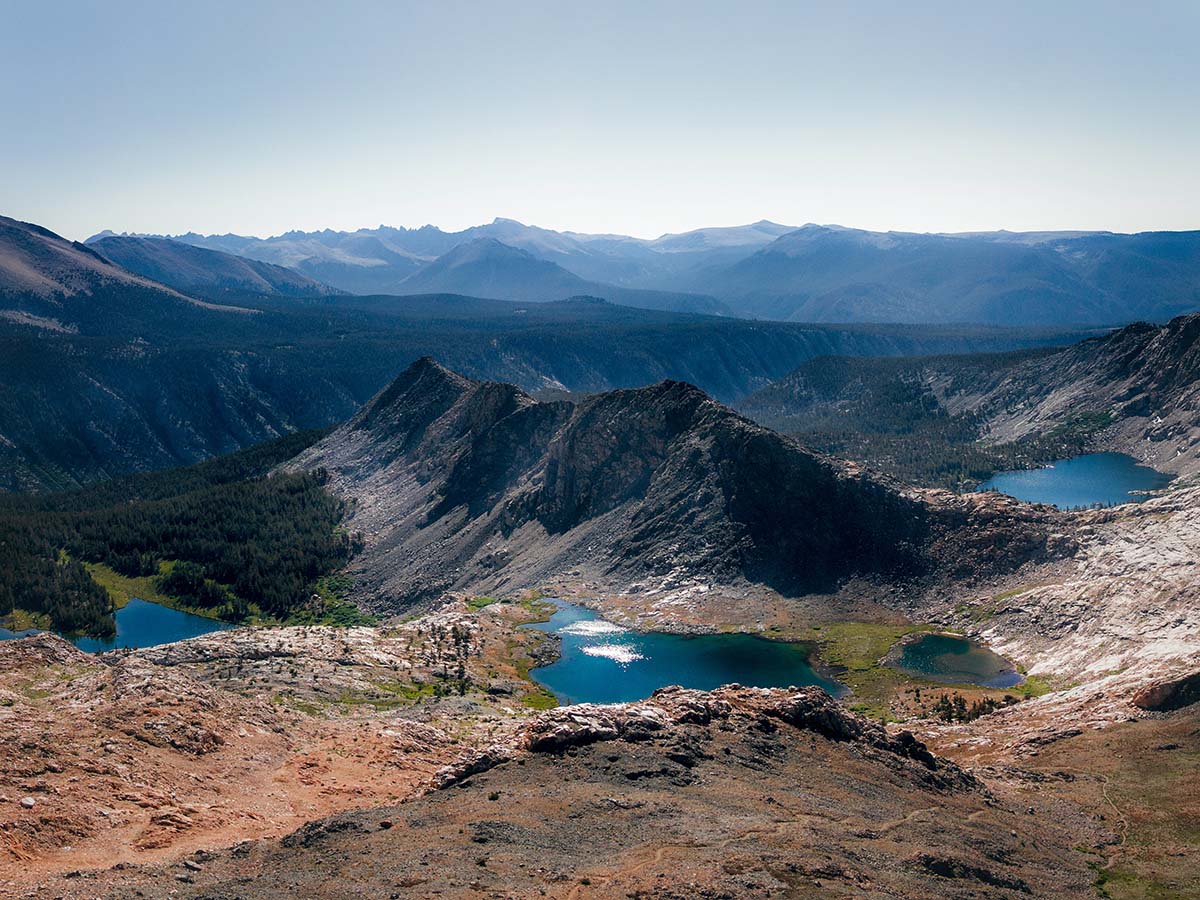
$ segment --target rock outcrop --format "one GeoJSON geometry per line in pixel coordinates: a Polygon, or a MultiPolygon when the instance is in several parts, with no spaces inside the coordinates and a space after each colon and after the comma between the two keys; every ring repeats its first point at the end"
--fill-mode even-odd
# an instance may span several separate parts
{"type": "Polygon", "coordinates": [[[1171,711],[1180,709],[1200,702],[1200,672],[1194,672],[1179,678],[1150,684],[1137,691],[1132,698],[1133,704],[1138,708],[1150,711],[1171,711]]]}
{"type": "MultiPolygon", "coordinates": [[[[937,758],[907,730],[891,735],[883,726],[850,711],[818,687],[781,690],[728,685],[708,692],[673,686],[659,689],[646,701],[622,704],[577,704],[543,712],[526,726],[517,747],[495,745],[439,771],[434,781],[438,787],[449,787],[517,758],[520,748],[532,753],[566,754],[599,742],[614,741],[629,743],[668,738],[682,726],[710,726],[772,730],[780,723],[838,742],[852,743],[866,751],[877,751],[920,764],[946,786],[973,786],[974,779],[949,761],[937,758]]],[[[675,760],[686,766],[696,765],[697,757],[677,752],[675,760]]]]}

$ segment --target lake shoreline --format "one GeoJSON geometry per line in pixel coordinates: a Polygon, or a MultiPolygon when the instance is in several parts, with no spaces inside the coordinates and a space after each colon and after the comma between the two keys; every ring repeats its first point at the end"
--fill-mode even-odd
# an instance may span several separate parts
{"type": "Polygon", "coordinates": [[[1017,469],[996,473],[976,486],[976,492],[996,491],[1026,502],[1045,504],[1066,511],[1143,502],[1168,490],[1174,478],[1171,474],[1159,471],[1124,453],[1097,452],[1056,460],[1035,468],[1017,469]]]}
{"type": "Polygon", "coordinates": [[[775,639],[749,632],[686,633],[632,629],[610,621],[590,607],[556,599],[556,611],[547,622],[523,625],[555,637],[557,646],[542,658],[555,654],[554,661],[529,668],[529,677],[553,694],[564,705],[581,702],[620,703],[644,699],[659,688],[672,685],[705,689],[733,683],[771,687],[811,684],[821,687],[834,696],[844,696],[847,688],[829,676],[827,667],[814,665],[813,643],[775,639]]]}

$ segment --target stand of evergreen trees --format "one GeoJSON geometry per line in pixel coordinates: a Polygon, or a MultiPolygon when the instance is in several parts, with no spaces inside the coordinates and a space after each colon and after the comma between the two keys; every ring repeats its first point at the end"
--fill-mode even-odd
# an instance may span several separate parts
{"type": "Polygon", "coordinates": [[[0,617],[19,609],[47,619],[55,630],[108,636],[115,630],[111,600],[82,564],[102,563],[127,576],[156,575],[165,561],[174,563],[157,581],[160,591],[237,621],[255,612],[282,620],[309,606],[315,580],[343,566],[353,551],[351,538],[338,530],[344,505],[324,490],[325,473],[267,473],[319,439],[325,431],[295,434],[229,456],[185,468],[119,478],[77,491],[40,495],[0,495],[0,617]]]}

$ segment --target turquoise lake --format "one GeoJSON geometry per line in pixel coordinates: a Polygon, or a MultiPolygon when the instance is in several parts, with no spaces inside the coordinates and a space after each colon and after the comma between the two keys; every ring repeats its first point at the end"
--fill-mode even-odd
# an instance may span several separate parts
{"type": "Polygon", "coordinates": [[[1140,464],[1134,458],[1118,453],[1097,453],[1084,455],[1056,462],[1046,468],[1004,472],[979,485],[978,491],[995,490],[1027,502],[1050,504],[1062,509],[1085,507],[1098,503],[1105,506],[1147,500],[1143,492],[1161,489],[1171,481],[1170,476],[1140,464]]]}
{"type": "Polygon", "coordinates": [[[962,637],[943,634],[926,634],[902,646],[888,664],[903,672],[936,681],[971,684],[995,688],[1004,688],[1018,685],[1023,679],[1010,662],[987,648],[962,637]]]}
{"type": "MultiPolygon", "coordinates": [[[[75,645],[86,652],[95,653],[120,648],[143,648],[183,640],[212,632],[236,627],[229,624],[183,612],[143,600],[135,598],[115,613],[116,636],[108,639],[85,637],[69,638],[75,645]]],[[[0,640],[15,638],[37,633],[35,630],[15,632],[0,628],[0,640]]]]}
{"type": "Polygon", "coordinates": [[[531,670],[531,676],[554,694],[560,703],[611,703],[641,700],[665,685],[679,685],[690,688],[710,689],[729,683],[766,687],[817,685],[835,695],[845,692],[842,685],[813,671],[804,647],[745,634],[689,635],[631,631],[599,618],[595,612],[569,604],[562,604],[548,622],[525,626],[559,635],[562,655],[553,664],[531,670]]]}

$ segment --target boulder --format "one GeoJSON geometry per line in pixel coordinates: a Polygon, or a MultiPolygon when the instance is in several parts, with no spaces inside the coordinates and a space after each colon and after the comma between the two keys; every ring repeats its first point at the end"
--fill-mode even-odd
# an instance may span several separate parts
{"type": "Polygon", "coordinates": [[[1145,686],[1136,692],[1132,698],[1133,704],[1141,709],[1149,711],[1173,711],[1200,702],[1200,670],[1182,677],[1145,686]]]}

